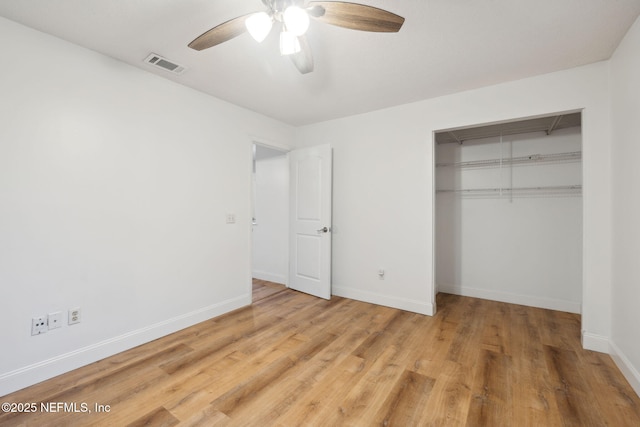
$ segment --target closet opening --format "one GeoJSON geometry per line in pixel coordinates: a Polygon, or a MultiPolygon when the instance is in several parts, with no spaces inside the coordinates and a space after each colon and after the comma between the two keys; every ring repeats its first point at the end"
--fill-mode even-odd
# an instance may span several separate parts
{"type": "Polygon", "coordinates": [[[582,296],[582,234],[583,229],[581,112],[570,112],[493,124],[443,130],[435,133],[435,291],[581,314],[582,296]]]}

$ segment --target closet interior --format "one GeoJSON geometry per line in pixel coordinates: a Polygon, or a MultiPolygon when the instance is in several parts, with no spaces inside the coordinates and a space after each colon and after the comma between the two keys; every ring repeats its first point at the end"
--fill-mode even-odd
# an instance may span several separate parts
{"type": "Polygon", "coordinates": [[[582,179],[581,112],[575,112],[495,124],[442,131],[435,134],[436,287],[438,291],[577,313],[581,311],[582,291],[582,179]]]}

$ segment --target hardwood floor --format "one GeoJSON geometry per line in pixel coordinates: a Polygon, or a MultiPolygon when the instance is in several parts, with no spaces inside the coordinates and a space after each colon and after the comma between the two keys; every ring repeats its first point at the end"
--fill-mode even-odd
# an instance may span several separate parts
{"type": "Polygon", "coordinates": [[[49,402],[86,405],[92,413],[70,412],[0,413],[1,426],[123,426],[208,426],[219,425],[242,426],[374,426],[640,426],[640,400],[607,355],[580,349],[580,319],[578,315],[444,294],[438,295],[438,315],[430,317],[337,297],[328,302],[259,280],[254,282],[254,304],[1,398],[1,402],[49,402]],[[96,412],[94,404],[109,405],[109,412],[96,412]]]}

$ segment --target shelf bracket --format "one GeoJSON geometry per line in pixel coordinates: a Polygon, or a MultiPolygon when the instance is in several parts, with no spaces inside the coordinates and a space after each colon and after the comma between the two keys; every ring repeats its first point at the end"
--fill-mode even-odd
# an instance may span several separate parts
{"type": "Polygon", "coordinates": [[[546,132],[547,135],[551,135],[551,134],[555,129],[563,117],[563,115],[559,115],[555,117],[551,124],[549,128],[546,132]]]}
{"type": "Polygon", "coordinates": [[[459,139],[457,135],[454,132],[450,131],[448,132],[451,137],[455,139],[458,144],[462,145],[463,143],[463,141],[459,139]]]}

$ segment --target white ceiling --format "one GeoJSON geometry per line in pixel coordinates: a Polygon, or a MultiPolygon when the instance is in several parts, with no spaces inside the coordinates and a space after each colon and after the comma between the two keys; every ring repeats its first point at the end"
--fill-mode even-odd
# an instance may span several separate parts
{"type": "Polygon", "coordinates": [[[276,30],[262,44],[258,44],[247,34],[201,52],[188,48],[187,44],[209,28],[242,14],[265,9],[260,0],[1,0],[0,15],[34,28],[107,55],[216,97],[296,126],[322,121],[573,67],[609,58],[628,29],[640,13],[640,0],[351,0],[391,11],[407,19],[398,34],[358,32],[313,21],[307,35],[315,61],[315,71],[301,76],[287,57],[279,56],[276,30]],[[174,75],[142,62],[152,51],[189,68],[183,75],[174,75]]]}

